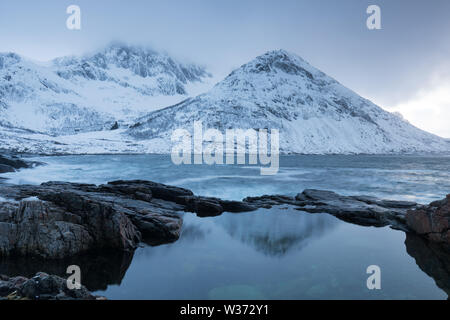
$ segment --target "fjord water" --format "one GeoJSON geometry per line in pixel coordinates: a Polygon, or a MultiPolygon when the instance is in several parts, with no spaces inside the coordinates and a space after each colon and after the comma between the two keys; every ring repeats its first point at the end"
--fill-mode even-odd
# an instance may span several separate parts
{"type": "MultiPolygon", "coordinates": [[[[418,249],[410,247],[416,242],[408,240],[405,246],[405,233],[387,228],[363,227],[343,222],[327,214],[310,214],[280,207],[271,210],[261,209],[255,212],[236,214],[226,213],[216,218],[199,218],[190,213],[183,213],[184,223],[181,238],[175,243],[155,247],[145,246],[138,249],[116,276],[95,287],[98,294],[114,299],[361,299],[446,299],[447,295],[426,272],[427,267],[416,263],[418,249]],[[379,265],[382,273],[382,290],[368,290],[366,268],[371,265],[379,265]],[[414,258],[407,252],[415,252],[414,258]]],[[[174,166],[168,156],[148,155],[82,156],[38,157],[33,159],[49,165],[6,175],[12,183],[39,183],[52,180],[93,183],[97,184],[119,179],[145,179],[188,188],[197,194],[239,200],[247,196],[257,196],[265,194],[281,194],[294,195],[306,188],[326,189],[349,195],[363,194],[398,200],[409,200],[424,203],[443,198],[450,190],[450,156],[408,155],[396,156],[285,156],[280,158],[280,172],[274,176],[261,176],[258,166],[174,166]]],[[[102,265],[88,269],[94,273],[102,273],[102,265]]]]}

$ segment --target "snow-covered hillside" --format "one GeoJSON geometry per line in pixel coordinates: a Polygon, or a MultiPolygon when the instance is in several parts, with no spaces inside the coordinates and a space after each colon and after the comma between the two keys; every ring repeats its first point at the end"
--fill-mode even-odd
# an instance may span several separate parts
{"type": "Polygon", "coordinates": [[[211,77],[204,68],[196,65],[180,63],[167,55],[147,49],[114,44],[99,52],[82,57],[68,57],[60,58],[45,64],[32,62],[14,53],[0,54],[0,125],[4,128],[19,128],[52,135],[64,135],[109,129],[117,122],[126,125],[139,116],[154,110],[174,104],[187,98],[191,90],[197,94],[196,87],[203,85],[211,77]]]}
{"type": "Polygon", "coordinates": [[[266,53],[231,73],[228,77],[206,93],[173,106],[153,112],[137,120],[135,124],[128,132],[133,138],[147,140],[155,139],[155,145],[160,149],[164,147],[168,153],[170,146],[170,137],[173,130],[180,128],[192,131],[194,121],[202,121],[205,127],[217,129],[223,132],[227,129],[280,129],[280,146],[283,153],[325,154],[336,153],[380,153],[403,152],[437,152],[450,150],[450,145],[446,140],[418,129],[407,122],[400,116],[386,111],[356,94],[294,54],[280,50],[266,53]]]}
{"type": "Polygon", "coordinates": [[[100,52],[80,58],[60,58],[45,64],[34,63],[14,54],[0,54],[0,149],[46,154],[65,153],[169,153],[171,149],[171,133],[180,128],[192,131],[194,121],[202,121],[205,127],[217,129],[223,132],[227,129],[280,129],[280,146],[283,153],[321,154],[340,153],[445,152],[450,151],[450,141],[425,132],[411,125],[399,115],[388,112],[356,94],[295,55],[282,50],[269,52],[240,67],[206,93],[193,97],[195,93],[209,86],[212,78],[202,67],[180,63],[164,54],[134,47],[113,45],[100,52]]]}

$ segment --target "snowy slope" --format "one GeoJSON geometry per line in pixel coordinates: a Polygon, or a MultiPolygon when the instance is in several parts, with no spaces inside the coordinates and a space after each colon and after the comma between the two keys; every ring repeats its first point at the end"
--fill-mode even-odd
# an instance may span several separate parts
{"type": "Polygon", "coordinates": [[[70,57],[60,58],[45,64],[35,63],[12,53],[0,54],[0,126],[8,128],[19,128],[54,135],[63,135],[108,129],[117,121],[121,124],[127,124],[140,115],[184,100],[195,87],[203,85],[210,77],[204,68],[190,64],[183,64],[166,55],[151,50],[120,45],[112,45],[99,52],[82,57],[70,57]]]}
{"type": "Polygon", "coordinates": [[[294,54],[280,50],[266,53],[231,73],[228,77],[206,93],[173,106],[153,112],[137,120],[135,124],[128,132],[132,137],[143,140],[155,140],[155,148],[170,151],[170,137],[173,130],[180,128],[192,131],[194,121],[202,121],[206,128],[218,129],[224,133],[227,128],[240,129],[280,129],[280,144],[282,153],[325,154],[342,153],[436,152],[449,151],[450,145],[446,140],[418,129],[404,120],[400,116],[386,111],[356,94],[294,54]]]}

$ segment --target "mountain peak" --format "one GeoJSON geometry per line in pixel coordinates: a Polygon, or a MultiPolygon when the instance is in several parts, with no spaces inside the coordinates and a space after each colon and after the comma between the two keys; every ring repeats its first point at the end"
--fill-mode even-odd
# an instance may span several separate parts
{"type": "Polygon", "coordinates": [[[205,68],[192,64],[186,64],[178,61],[167,54],[154,51],[146,47],[131,46],[115,43],[89,54],[57,58],[44,64],[33,61],[13,53],[0,53],[0,127],[4,125],[57,135],[99,130],[111,127],[117,120],[126,123],[146,112],[182,101],[190,94],[191,90],[198,90],[209,75],[205,68]]]}
{"type": "Polygon", "coordinates": [[[294,64],[296,59],[297,60],[304,61],[299,56],[286,50],[282,49],[277,49],[279,50],[273,50],[269,51],[262,55],[254,59],[263,58],[270,58],[274,60],[278,60],[280,61],[287,60],[292,61],[294,64]]]}
{"type": "Polygon", "coordinates": [[[131,136],[141,139],[154,139],[166,141],[168,151],[171,132],[179,128],[190,128],[195,121],[201,121],[209,127],[222,131],[232,128],[247,129],[279,129],[281,153],[379,153],[448,150],[447,143],[440,138],[419,130],[396,116],[389,113],[345,87],[298,56],[283,50],[274,50],[261,55],[234,71],[210,91],[171,107],[148,114],[140,119],[128,132],[131,136]]]}
{"type": "Polygon", "coordinates": [[[97,53],[97,54],[112,55],[120,55],[125,56],[129,55],[146,56],[158,55],[159,56],[167,56],[167,55],[156,51],[149,47],[130,45],[125,43],[117,42],[112,42],[97,53]]]}
{"type": "Polygon", "coordinates": [[[267,53],[259,56],[250,62],[241,67],[242,70],[247,73],[254,73],[258,74],[265,73],[283,73],[293,75],[302,75],[312,80],[314,79],[314,73],[318,72],[304,60],[297,55],[282,49],[265,52],[267,53]]]}
{"type": "MultiPolygon", "coordinates": [[[[80,57],[66,57],[55,59],[53,62],[58,69],[58,75],[66,79],[70,79],[75,76],[79,76],[93,80],[100,80],[104,81],[110,78],[118,78],[113,69],[126,70],[144,79],[153,78],[152,82],[157,82],[156,86],[165,87],[170,86],[169,91],[165,90],[164,95],[183,94],[187,94],[184,86],[189,83],[202,82],[203,79],[211,76],[204,67],[193,64],[187,64],[177,61],[167,54],[159,52],[147,47],[141,46],[135,46],[114,42],[102,49],[91,54],[80,57]]],[[[117,81],[124,83],[123,79],[117,81]]],[[[143,91],[148,91],[145,87],[143,91]]]]}

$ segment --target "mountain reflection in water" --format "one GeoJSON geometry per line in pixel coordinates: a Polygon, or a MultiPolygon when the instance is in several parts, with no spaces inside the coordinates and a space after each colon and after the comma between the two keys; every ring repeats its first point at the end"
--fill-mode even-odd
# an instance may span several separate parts
{"type": "Polygon", "coordinates": [[[450,291],[450,255],[446,249],[433,245],[414,235],[404,233],[386,228],[369,228],[346,223],[328,214],[310,214],[287,207],[274,207],[253,212],[237,214],[225,213],[220,217],[200,218],[190,213],[185,213],[182,234],[177,242],[155,247],[145,246],[137,250],[134,254],[118,252],[97,252],[60,261],[46,261],[41,259],[23,258],[0,258],[0,274],[31,276],[40,271],[67,277],[66,270],[69,265],[79,265],[82,272],[82,284],[98,294],[113,299],[320,299],[441,299],[447,297],[450,291]],[[367,290],[365,283],[367,279],[366,268],[372,264],[379,264],[383,271],[382,289],[376,292],[367,290]]]}
{"type": "Polygon", "coordinates": [[[231,215],[223,215],[216,218],[215,222],[224,228],[229,235],[247,245],[251,246],[257,251],[270,256],[282,256],[292,250],[300,250],[312,240],[320,237],[328,231],[336,226],[339,222],[335,218],[327,214],[309,214],[304,212],[300,212],[290,207],[285,207],[281,206],[270,209],[261,209],[255,212],[249,213],[241,213],[239,219],[231,215]]]}

